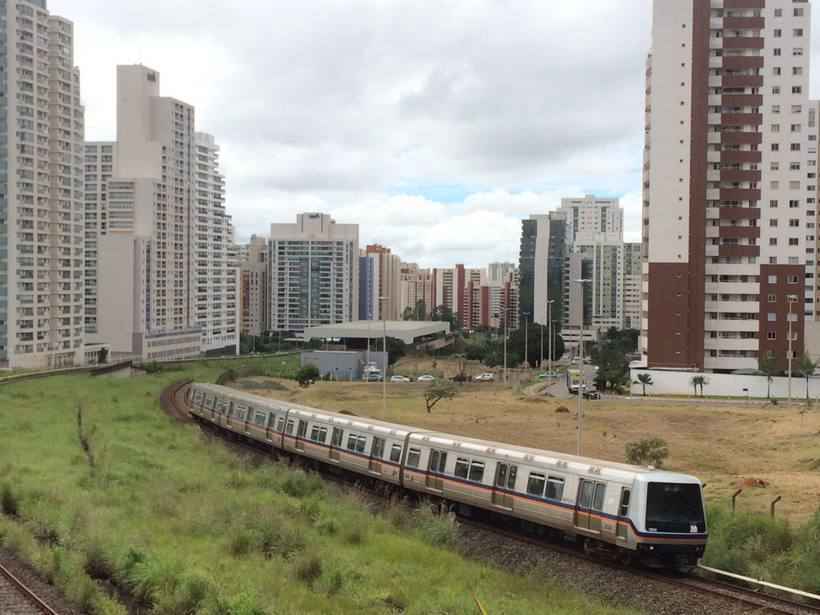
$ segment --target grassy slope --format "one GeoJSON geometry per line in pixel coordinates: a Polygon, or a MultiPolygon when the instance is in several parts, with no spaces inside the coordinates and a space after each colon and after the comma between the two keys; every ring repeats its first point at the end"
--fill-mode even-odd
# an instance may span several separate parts
{"type": "Polygon", "coordinates": [[[82,570],[109,577],[161,613],[200,612],[218,614],[295,613],[391,613],[403,605],[408,613],[476,613],[472,595],[477,595],[489,613],[621,613],[562,590],[539,578],[515,578],[435,546],[450,536],[445,520],[395,511],[389,518],[373,517],[360,503],[313,478],[272,465],[258,467],[217,445],[210,446],[195,427],[175,425],[159,411],[157,397],[163,386],[182,377],[213,381],[223,368],[215,364],[133,379],[91,379],[85,376],[70,376],[0,387],[0,483],[11,487],[12,499],[19,498],[20,521],[0,514],[0,543],[26,556],[90,612],[123,613],[122,608],[99,592],[82,570]],[[95,443],[100,460],[96,477],[92,477],[76,439],[75,403],[84,403],[86,424],[96,426],[95,443]]]}

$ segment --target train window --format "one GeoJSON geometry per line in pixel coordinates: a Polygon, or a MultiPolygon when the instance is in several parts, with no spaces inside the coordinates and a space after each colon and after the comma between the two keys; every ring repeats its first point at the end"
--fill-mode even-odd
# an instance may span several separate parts
{"type": "Polygon", "coordinates": [[[257,412],[254,418],[254,422],[256,425],[261,427],[265,426],[266,422],[266,415],[260,412],[257,412]]]}
{"type": "Polygon", "coordinates": [[[565,482],[563,478],[549,476],[546,491],[546,497],[550,499],[561,500],[563,495],[564,487],[565,482]]]}
{"type": "Polygon", "coordinates": [[[455,466],[455,471],[454,473],[457,478],[467,479],[469,474],[469,460],[462,458],[457,458],[455,466]]]}
{"type": "Polygon", "coordinates": [[[602,511],[604,506],[606,487],[606,483],[598,483],[595,485],[595,489],[592,508],[595,510],[602,511]]]}
{"type": "Polygon", "coordinates": [[[314,426],[312,429],[310,439],[315,442],[324,443],[326,440],[328,431],[326,427],[320,426],[314,426]]]}
{"type": "Polygon", "coordinates": [[[505,489],[514,490],[517,476],[517,466],[499,463],[497,467],[496,480],[496,486],[505,489]]]}
{"type": "Polygon", "coordinates": [[[579,496],[578,506],[582,508],[590,508],[593,500],[594,491],[595,487],[595,483],[587,480],[582,480],[579,496]]]}
{"type": "Polygon", "coordinates": [[[622,489],[621,499],[619,507],[619,516],[624,517],[628,516],[629,507],[631,496],[631,490],[626,488],[622,489]]]}
{"type": "Polygon", "coordinates": [[[289,436],[294,434],[295,423],[295,419],[290,419],[287,421],[286,432],[289,436]]]}
{"type": "Polygon", "coordinates": [[[348,438],[348,444],[347,448],[351,451],[360,453],[364,453],[366,446],[366,437],[354,434],[350,434],[348,438]]]}
{"type": "Polygon", "coordinates": [[[205,402],[204,403],[206,408],[208,409],[212,409],[214,408],[215,398],[211,396],[209,396],[205,398],[205,402]]]}
{"type": "Polygon", "coordinates": [[[304,420],[299,420],[297,435],[297,437],[302,438],[306,437],[308,423],[304,420]]]}
{"type": "Polygon", "coordinates": [[[335,447],[341,447],[343,443],[343,435],[344,433],[342,428],[334,427],[332,435],[332,440],[331,444],[335,447]]]}
{"type": "Polygon", "coordinates": [[[285,427],[285,418],[283,417],[279,417],[277,422],[276,431],[281,432],[283,432],[285,427]]]}
{"type": "Polygon", "coordinates": [[[527,486],[527,493],[531,495],[539,496],[539,497],[543,496],[545,487],[546,479],[545,475],[537,473],[530,473],[527,486]]]}
{"type": "Polygon", "coordinates": [[[398,444],[393,444],[391,448],[390,457],[390,461],[396,463],[400,462],[402,450],[402,445],[398,444]]]}
{"type": "Polygon", "coordinates": [[[476,482],[482,482],[484,474],[485,466],[484,462],[477,461],[473,461],[470,466],[469,475],[469,480],[476,482]]]}
{"type": "Polygon", "coordinates": [[[430,454],[429,471],[439,473],[444,473],[446,465],[447,453],[435,450],[432,450],[430,454]]]}
{"type": "Polygon", "coordinates": [[[385,440],[381,438],[374,438],[371,447],[371,451],[370,456],[374,459],[382,459],[384,455],[385,440]]]}
{"type": "Polygon", "coordinates": [[[421,454],[421,450],[417,448],[409,448],[406,463],[407,467],[417,468],[419,466],[421,454]]]}

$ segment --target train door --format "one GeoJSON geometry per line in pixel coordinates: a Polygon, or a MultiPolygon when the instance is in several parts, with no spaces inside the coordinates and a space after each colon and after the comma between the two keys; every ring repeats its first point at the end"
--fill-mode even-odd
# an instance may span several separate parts
{"type": "Polygon", "coordinates": [[[517,466],[498,462],[497,467],[492,496],[492,501],[494,505],[510,510],[514,508],[514,499],[512,495],[507,492],[514,491],[517,474],[517,466]]]}
{"type": "Polygon", "coordinates": [[[447,457],[447,453],[442,451],[431,450],[430,453],[428,468],[428,473],[426,477],[426,486],[430,489],[438,491],[443,491],[443,479],[435,474],[443,474],[445,470],[447,457]]]}
{"type": "Polygon", "coordinates": [[[272,442],[272,434],[275,424],[276,415],[271,411],[267,416],[267,420],[265,424],[265,437],[267,441],[272,442]]]}
{"type": "Polygon", "coordinates": [[[296,437],[295,447],[297,450],[304,451],[304,438],[306,437],[307,429],[307,421],[300,419],[298,423],[297,438],[296,437]]]}
{"type": "Polygon", "coordinates": [[[332,434],[331,445],[329,455],[331,461],[338,462],[340,461],[340,454],[339,450],[342,446],[343,442],[343,429],[334,426],[332,434]]]}
{"type": "Polygon", "coordinates": [[[617,522],[616,536],[618,541],[626,541],[628,538],[628,526],[629,524],[627,520],[629,513],[629,509],[631,497],[631,488],[623,487],[621,491],[621,495],[618,513],[619,518],[617,522]]]}
{"type": "Polygon", "coordinates": [[[232,401],[227,403],[224,414],[225,420],[225,425],[232,428],[232,421],[231,417],[235,409],[235,405],[232,401]]]}
{"type": "Polygon", "coordinates": [[[595,486],[595,482],[583,479],[579,482],[578,493],[576,500],[575,515],[575,527],[586,530],[590,530],[590,511],[594,496],[595,486]]]}
{"type": "Polygon", "coordinates": [[[385,446],[385,439],[374,437],[371,447],[371,451],[369,463],[369,469],[371,472],[381,474],[382,472],[382,464],[385,446]]]}

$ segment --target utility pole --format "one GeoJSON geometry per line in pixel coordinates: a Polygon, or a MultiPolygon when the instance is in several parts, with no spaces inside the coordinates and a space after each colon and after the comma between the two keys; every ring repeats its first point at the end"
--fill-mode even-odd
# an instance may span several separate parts
{"type": "Polygon", "coordinates": [[[503,313],[504,315],[504,382],[506,386],[508,383],[507,351],[508,325],[508,309],[505,304],[503,313]]]}
{"type": "Polygon", "coordinates": [[[524,363],[529,367],[529,360],[528,362],[529,357],[528,352],[528,320],[529,313],[523,313],[524,318],[525,338],[525,350],[524,363]]]}
{"type": "Polygon", "coordinates": [[[552,324],[551,311],[552,305],[555,300],[549,300],[547,303],[547,316],[549,331],[549,338],[548,342],[549,348],[548,347],[549,367],[550,379],[552,379],[552,361],[553,357],[552,336],[552,324]]]}
{"type": "Polygon", "coordinates": [[[788,398],[790,404],[792,400],[792,357],[793,353],[792,348],[792,314],[793,298],[790,294],[787,298],[789,306],[788,319],[788,358],[787,356],[788,363],[788,398]]]}
{"type": "Polygon", "coordinates": [[[544,363],[544,326],[545,325],[541,324],[540,329],[540,353],[539,370],[543,369],[544,363]]]}
{"type": "Polygon", "coordinates": [[[581,457],[582,451],[583,412],[582,397],[583,391],[586,385],[586,379],[584,355],[584,301],[583,297],[584,291],[584,285],[592,282],[588,279],[579,279],[574,281],[579,284],[581,289],[581,307],[580,332],[580,370],[579,368],[580,378],[578,388],[577,432],[577,455],[581,457]]]}
{"type": "Polygon", "coordinates": [[[383,345],[384,363],[382,376],[383,384],[383,418],[386,419],[387,407],[386,399],[387,389],[386,384],[387,372],[389,364],[389,357],[386,344],[386,316],[384,308],[382,307],[382,303],[388,301],[390,297],[379,297],[381,314],[383,323],[383,345]]]}

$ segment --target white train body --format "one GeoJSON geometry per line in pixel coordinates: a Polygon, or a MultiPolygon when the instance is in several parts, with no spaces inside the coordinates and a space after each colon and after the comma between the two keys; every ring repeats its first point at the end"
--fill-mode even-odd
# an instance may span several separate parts
{"type": "Polygon", "coordinates": [[[217,385],[193,384],[191,395],[191,413],[198,419],[275,448],[429,496],[511,517],[556,530],[597,545],[637,552],[643,557],[678,567],[693,565],[702,555],[708,540],[701,482],[692,476],[452,435],[304,407],[287,402],[267,399],[217,385]]]}

